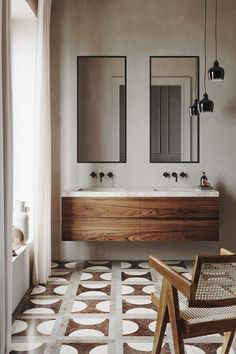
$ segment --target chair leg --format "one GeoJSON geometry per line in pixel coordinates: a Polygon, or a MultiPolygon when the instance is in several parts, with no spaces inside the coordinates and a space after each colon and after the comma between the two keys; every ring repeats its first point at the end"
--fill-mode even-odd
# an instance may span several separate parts
{"type": "Polygon", "coordinates": [[[230,350],[234,337],[235,333],[235,331],[229,331],[231,332],[226,332],[224,333],[224,337],[222,349],[221,354],[228,354],[230,350]]]}
{"type": "Polygon", "coordinates": [[[176,289],[169,284],[168,286],[167,293],[167,302],[169,315],[171,326],[172,331],[173,339],[175,354],[184,354],[185,352],[184,348],[183,333],[181,326],[180,317],[179,307],[178,294],[176,289]]]}
{"type": "Polygon", "coordinates": [[[161,289],[160,300],[158,310],[157,320],[155,332],[154,336],[152,354],[159,354],[161,353],[162,345],[164,338],[166,328],[168,320],[167,299],[167,294],[166,292],[167,288],[167,284],[165,280],[163,280],[162,288],[161,289]]]}

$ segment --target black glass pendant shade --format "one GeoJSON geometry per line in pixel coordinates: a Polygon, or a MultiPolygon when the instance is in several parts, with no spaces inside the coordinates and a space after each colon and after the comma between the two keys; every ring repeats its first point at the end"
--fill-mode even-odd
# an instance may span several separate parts
{"type": "Polygon", "coordinates": [[[198,101],[199,100],[195,99],[193,104],[189,107],[189,116],[191,117],[198,116],[198,101]]]}
{"type": "Polygon", "coordinates": [[[209,112],[213,112],[214,106],[214,102],[208,98],[208,94],[206,92],[203,96],[203,99],[201,101],[200,100],[198,105],[199,111],[200,113],[209,112]]]}
{"type": "Polygon", "coordinates": [[[209,80],[220,81],[224,80],[224,76],[225,72],[223,68],[219,66],[219,62],[216,60],[213,65],[208,71],[208,76],[209,80]]]}

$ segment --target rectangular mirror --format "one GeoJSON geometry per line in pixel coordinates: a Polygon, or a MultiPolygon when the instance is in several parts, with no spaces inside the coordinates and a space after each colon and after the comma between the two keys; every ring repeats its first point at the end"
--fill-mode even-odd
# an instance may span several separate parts
{"type": "Polygon", "coordinates": [[[77,96],[78,107],[77,128],[77,162],[118,162],[122,163],[126,162],[126,57],[94,56],[79,56],[77,59],[77,77],[78,89],[77,96]]]}
{"type": "Polygon", "coordinates": [[[189,107],[199,95],[199,57],[157,57],[152,56],[150,59],[150,162],[199,162],[199,117],[189,117],[189,107]]]}

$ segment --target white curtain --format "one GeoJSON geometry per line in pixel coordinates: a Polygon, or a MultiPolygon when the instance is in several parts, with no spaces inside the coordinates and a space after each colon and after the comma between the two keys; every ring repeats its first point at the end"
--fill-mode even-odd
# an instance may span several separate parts
{"type": "Polygon", "coordinates": [[[0,35],[1,39],[0,46],[0,352],[5,354],[10,351],[11,331],[12,299],[12,235],[13,193],[13,138],[12,115],[11,86],[10,61],[10,0],[0,0],[0,35]]]}
{"type": "Polygon", "coordinates": [[[38,4],[37,21],[36,67],[35,112],[36,123],[35,124],[35,174],[34,197],[34,208],[33,212],[34,224],[34,256],[33,279],[34,284],[46,284],[50,274],[51,254],[51,118],[50,95],[50,17],[52,0],[39,0],[38,4]]]}

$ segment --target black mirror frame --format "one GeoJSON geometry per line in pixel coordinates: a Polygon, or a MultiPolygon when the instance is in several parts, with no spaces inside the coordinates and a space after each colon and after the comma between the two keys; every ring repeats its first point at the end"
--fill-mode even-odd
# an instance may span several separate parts
{"type": "Polygon", "coordinates": [[[121,55],[115,56],[101,56],[97,55],[95,56],[91,56],[87,55],[89,56],[77,56],[77,163],[127,163],[127,56],[119,56],[121,55]],[[79,160],[79,146],[78,142],[79,136],[79,59],[81,58],[120,58],[124,59],[125,71],[125,160],[123,161],[83,161],[79,160]]]}
{"type": "Polygon", "coordinates": [[[200,163],[200,121],[199,116],[200,118],[199,112],[197,116],[197,121],[198,125],[197,130],[198,137],[197,138],[198,142],[197,153],[197,160],[193,161],[161,161],[159,162],[155,161],[151,161],[151,131],[152,127],[151,122],[151,87],[152,71],[151,73],[152,66],[151,68],[153,58],[193,58],[197,60],[197,98],[199,99],[200,90],[199,83],[199,77],[200,61],[200,57],[198,56],[170,56],[164,55],[166,56],[150,56],[149,59],[149,122],[150,126],[149,137],[150,144],[149,151],[149,162],[152,163],[200,163]]]}

